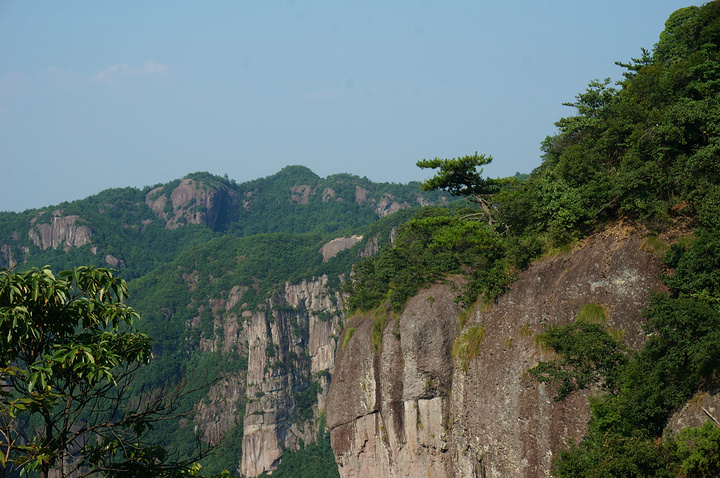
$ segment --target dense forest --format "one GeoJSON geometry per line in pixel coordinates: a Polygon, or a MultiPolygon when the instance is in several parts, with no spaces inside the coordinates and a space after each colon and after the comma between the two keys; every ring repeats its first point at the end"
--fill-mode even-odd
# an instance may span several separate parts
{"type": "MultiPolygon", "coordinates": [[[[417,185],[377,184],[344,173],[322,179],[304,167],[290,166],[273,176],[241,184],[205,173],[195,173],[171,183],[140,189],[107,190],[84,200],[21,213],[0,213],[0,266],[25,270],[50,264],[55,271],[84,265],[114,267],[129,283],[130,303],[143,319],[142,327],[153,340],[153,362],[137,372],[137,383],[151,384],[199,370],[214,376],[248,370],[246,351],[210,352],[202,345],[215,337],[217,327],[211,300],[228,300],[234,287],[243,288],[242,301],[228,309],[228,313],[258,312],[286,284],[327,275],[330,289],[344,291],[348,313],[382,308],[396,314],[422,288],[453,273],[468,277],[458,300],[466,309],[496,300],[532,262],[570,249],[577,241],[618,221],[640,224],[648,230],[647,247],[663,257],[670,273],[663,277],[668,293],[653,295],[645,312],[647,338],[640,350],[631,350],[619,335],[603,326],[603,310],[587,310],[569,325],[550,327],[534,340],[555,353],[555,359],[543,361],[529,371],[537,381],[556,385],[558,401],[580,390],[593,389],[588,437],[562,451],[553,462],[556,477],[652,476],[720,476],[720,434],[717,419],[709,414],[706,426],[686,429],[676,435],[664,433],[668,418],[699,391],[717,391],[720,358],[720,0],[672,13],[656,45],[629,62],[617,62],[624,71],[622,81],[595,80],[568,105],[577,113],[556,121],[557,133],[542,141],[542,164],[530,174],[490,180],[478,169],[493,158],[476,154],[455,159],[419,161],[418,166],[437,170],[434,177],[417,185]],[[64,219],[66,226],[91,232],[73,245],[68,234],[51,245],[39,239],[43,225],[52,226],[64,219]],[[333,238],[360,235],[364,240],[326,260],[318,251],[333,238]],[[195,191],[212,191],[214,200],[202,202],[200,193],[184,203],[176,191],[190,183],[195,191]],[[670,229],[682,231],[679,241],[667,245],[656,238],[670,229]],[[372,237],[377,239],[372,254],[364,254],[372,237]]],[[[285,455],[274,476],[337,476],[323,423],[315,441],[285,455]]],[[[242,420],[222,454],[201,461],[209,473],[235,469],[241,457],[242,420]]],[[[179,451],[192,440],[192,429],[175,422],[156,428],[158,436],[171,437],[163,445],[179,451]]],[[[294,394],[300,421],[316,400],[318,379],[305,372],[303,388],[294,394]]],[[[185,398],[188,411],[203,398],[199,393],[185,398]]],[[[236,411],[243,416],[247,400],[236,411]]]]}

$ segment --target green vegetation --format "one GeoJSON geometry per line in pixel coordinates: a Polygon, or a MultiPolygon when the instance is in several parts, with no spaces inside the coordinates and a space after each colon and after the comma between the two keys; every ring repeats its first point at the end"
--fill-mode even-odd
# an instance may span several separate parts
{"type": "Polygon", "coordinates": [[[343,349],[345,349],[353,336],[355,333],[357,329],[354,327],[348,327],[345,334],[342,345],[343,349]]]}
{"type": "Polygon", "coordinates": [[[560,383],[557,399],[562,399],[577,390],[599,383],[607,393],[593,396],[590,401],[592,417],[589,435],[581,444],[572,446],[556,459],[556,475],[562,477],[598,476],[624,469],[631,470],[639,476],[678,476],[680,468],[689,476],[714,476],[696,470],[715,470],[720,464],[720,456],[715,452],[705,455],[696,450],[709,450],[717,436],[714,426],[707,425],[701,429],[686,429],[676,438],[660,439],[668,419],[704,386],[712,386],[720,369],[720,278],[716,273],[717,254],[708,255],[718,244],[718,234],[700,230],[695,239],[686,246],[673,246],[666,254],[666,261],[675,267],[675,273],[664,279],[671,293],[655,295],[645,313],[648,321],[645,327],[649,338],[638,354],[627,351],[599,324],[577,321],[568,325],[551,328],[545,335],[547,342],[558,354],[558,359],[541,363],[530,371],[541,381],[560,383]],[[618,456],[624,457],[621,465],[615,460],[618,456]]]}
{"type": "Polygon", "coordinates": [[[329,434],[325,433],[316,443],[309,444],[301,448],[297,451],[284,453],[280,464],[276,470],[271,475],[263,474],[259,477],[267,478],[271,477],[276,478],[339,478],[339,474],[333,453],[330,444],[329,434]]]}
{"type": "Polygon", "coordinates": [[[466,371],[469,365],[470,360],[478,356],[479,355],[481,346],[486,334],[484,328],[480,326],[473,326],[466,332],[455,339],[452,350],[452,356],[454,360],[460,360],[463,371],[466,371]]]}
{"type": "Polygon", "coordinates": [[[379,255],[367,258],[355,265],[353,279],[345,289],[350,293],[349,309],[369,311],[387,301],[391,311],[400,312],[408,299],[417,293],[419,289],[445,277],[449,274],[461,274],[471,271],[471,280],[461,299],[466,305],[473,304],[478,294],[483,293],[492,299],[503,292],[512,279],[512,271],[503,260],[503,242],[489,224],[462,219],[468,209],[424,208],[398,230],[398,236],[391,247],[383,249],[379,255]]]}
{"type": "Polygon", "coordinates": [[[149,439],[149,432],[154,425],[178,416],[178,402],[191,391],[181,384],[176,388],[142,389],[138,395],[132,396],[130,386],[136,371],[150,359],[150,339],[134,327],[138,314],[122,303],[128,294],[127,284],[107,270],[81,267],[70,271],[64,271],[56,278],[49,268],[35,269],[22,273],[0,271],[0,377],[4,384],[0,399],[0,433],[4,438],[0,453],[0,462],[5,472],[37,471],[45,478],[56,464],[64,462],[69,471],[98,472],[118,477],[173,476],[190,470],[193,463],[209,451],[204,447],[180,458],[149,439]],[[78,441],[85,442],[80,450],[75,449],[78,441]]]}
{"type": "MultiPolygon", "coordinates": [[[[228,353],[206,351],[225,345],[215,325],[229,316],[241,322],[252,312],[264,311],[287,283],[327,275],[332,294],[344,284],[349,311],[371,311],[371,347],[379,354],[385,327],[419,290],[456,274],[466,277],[458,299],[467,309],[458,319],[459,336],[451,352],[463,369],[479,354],[486,330],[467,323],[472,305],[489,306],[532,261],[570,252],[576,241],[618,219],[642,224],[650,231],[640,249],[665,260],[673,272],[663,279],[670,293],[655,295],[645,313],[647,339],[641,351],[632,352],[622,344],[622,333],[604,328],[608,312],[601,304],[585,304],[571,324],[549,328],[534,338],[545,359],[530,372],[540,381],[556,385],[558,401],[584,388],[596,391],[590,400],[592,416],[588,438],[561,452],[554,462],[556,476],[708,476],[718,474],[718,429],[711,424],[662,438],[667,419],[700,389],[716,387],[720,364],[720,97],[720,1],[687,8],[671,14],[655,48],[626,63],[623,81],[595,80],[569,104],[578,114],[558,120],[557,133],[542,142],[542,164],[530,174],[501,179],[483,178],[481,168],[493,159],[477,153],[457,158],[418,161],[418,167],[437,170],[428,181],[406,185],[372,183],[365,178],[341,174],[322,179],[303,166],[289,166],[272,176],[240,184],[205,173],[187,175],[198,191],[216,193],[218,208],[213,224],[188,224],[208,207],[195,199],[179,207],[170,200],[181,179],[161,186],[107,190],[83,200],[23,213],[0,213],[1,266],[20,265],[1,276],[16,285],[2,289],[3,379],[12,385],[0,413],[18,415],[31,430],[50,430],[47,420],[82,391],[120,387],[132,400],[142,395],[141,383],[157,390],[186,376],[190,393],[177,397],[177,411],[183,414],[204,398],[202,378],[247,372],[247,344],[234,344],[228,353]],[[37,291],[31,302],[64,300],[58,292],[69,284],[83,296],[60,314],[62,329],[45,338],[54,339],[32,356],[16,356],[18,340],[42,330],[25,322],[38,310],[12,302],[37,291]],[[60,217],[92,232],[88,244],[42,244],[38,235],[60,217]],[[365,239],[325,262],[318,251],[329,240],[354,233],[365,239]],[[694,234],[669,246],[657,238],[677,224],[692,226],[694,234]],[[414,205],[421,199],[444,207],[408,208],[379,220],[388,204],[414,205]],[[116,310],[110,322],[79,324],[78,317],[116,310]],[[77,281],[95,274],[96,283],[115,283],[115,290],[85,288],[77,281]],[[46,264],[61,270],[90,266],[56,280],[47,269],[33,270],[46,264]],[[134,336],[139,346],[122,355],[113,348],[134,336]],[[135,370],[132,383],[119,379],[123,365],[135,370]],[[130,310],[121,303],[128,290],[133,290],[130,310]],[[100,268],[111,263],[118,269],[116,277],[100,268]],[[469,199],[446,204],[447,195],[469,199]],[[72,309],[93,304],[94,311],[72,309]],[[136,310],[144,322],[132,323],[136,310]]],[[[162,463],[168,450],[185,453],[193,435],[193,424],[177,420],[129,426],[127,440],[164,437],[160,447],[136,451],[90,444],[87,452],[120,468],[131,458],[145,467],[162,463]]],[[[296,422],[310,421],[319,386],[307,370],[308,356],[282,355],[281,343],[265,349],[272,370],[294,371],[308,386],[295,390],[296,422]]],[[[63,439],[51,440],[51,432],[26,437],[23,447],[1,448],[6,465],[46,471],[63,454],[63,439]]],[[[274,476],[337,476],[325,433],[318,442],[286,455],[274,476]]],[[[241,420],[222,456],[200,460],[209,474],[235,468],[240,458],[241,420]]],[[[275,320],[289,319],[288,339],[307,340],[303,324],[295,316],[307,312],[276,302],[270,311],[275,320]]],[[[357,329],[348,326],[341,344],[345,348],[357,329]]],[[[517,331],[520,338],[533,335],[528,324],[517,331]]],[[[331,321],[332,312],[319,311],[317,317],[331,321]]],[[[88,423],[88,413],[78,413],[78,423],[88,423]]],[[[233,412],[243,417],[245,401],[233,412]]],[[[197,476],[197,467],[184,472],[197,476]]],[[[77,431],[63,428],[68,437],[77,431]]]]}
{"type": "Polygon", "coordinates": [[[576,321],[591,324],[604,324],[607,317],[607,312],[605,307],[601,304],[589,303],[582,306],[576,318],[576,321]]]}

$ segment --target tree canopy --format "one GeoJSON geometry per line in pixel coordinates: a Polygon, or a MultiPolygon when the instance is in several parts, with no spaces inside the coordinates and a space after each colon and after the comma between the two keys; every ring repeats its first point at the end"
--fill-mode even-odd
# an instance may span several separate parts
{"type": "Polygon", "coordinates": [[[63,478],[73,471],[77,477],[99,472],[107,476],[147,477],[188,470],[197,457],[174,457],[159,445],[145,440],[146,434],[157,421],[176,417],[178,401],[186,391],[181,387],[149,390],[136,397],[127,396],[128,386],[134,372],[151,358],[151,343],[149,337],[134,326],[139,314],[123,303],[128,294],[126,283],[107,269],[80,267],[54,275],[48,267],[21,272],[0,270],[0,378],[4,384],[0,392],[0,464],[3,476],[16,470],[37,471],[44,478],[55,468],[63,478]]]}

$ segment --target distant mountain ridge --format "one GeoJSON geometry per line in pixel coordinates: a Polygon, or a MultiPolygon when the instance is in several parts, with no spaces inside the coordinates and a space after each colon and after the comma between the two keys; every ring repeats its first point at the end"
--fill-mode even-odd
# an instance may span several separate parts
{"type": "Polygon", "coordinates": [[[167,262],[182,249],[206,240],[213,235],[227,233],[237,236],[246,236],[263,233],[311,233],[331,234],[344,229],[364,226],[398,211],[415,206],[448,203],[447,193],[421,191],[418,183],[401,184],[377,183],[349,174],[338,174],[322,178],[304,166],[288,166],[274,175],[241,183],[204,172],[197,172],[167,183],[143,188],[108,189],[84,199],[17,213],[0,212],[0,267],[78,262],[118,268],[127,278],[137,277],[163,262],[167,262]],[[148,248],[156,252],[150,257],[139,250],[148,248]]]}

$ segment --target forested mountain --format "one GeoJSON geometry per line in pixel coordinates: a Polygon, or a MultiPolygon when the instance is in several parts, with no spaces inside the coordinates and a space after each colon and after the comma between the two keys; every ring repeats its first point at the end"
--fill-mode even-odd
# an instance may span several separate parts
{"type": "MultiPolygon", "coordinates": [[[[189,380],[189,389],[209,378],[225,377],[209,389],[184,398],[183,409],[198,411],[193,422],[160,423],[152,432],[168,449],[182,451],[192,445],[197,429],[208,443],[225,437],[223,452],[201,462],[209,474],[228,469],[252,476],[274,469],[286,448],[297,449],[324,437],[323,411],[317,400],[324,400],[343,314],[341,284],[348,276],[353,263],[390,242],[398,226],[420,206],[448,203],[449,194],[421,191],[418,184],[380,184],[344,173],[322,179],[303,166],[289,166],[273,176],[239,184],[207,173],[194,173],[170,183],[151,187],[107,190],[83,200],[20,213],[0,213],[0,263],[17,271],[50,265],[55,272],[83,265],[115,268],[118,275],[129,281],[130,304],[142,317],[140,328],[153,338],[153,362],[136,373],[136,392],[142,384],[161,387],[165,380],[189,380]]],[[[327,473],[334,470],[326,436],[324,445],[327,473]]]]}
{"type": "Polygon", "coordinates": [[[158,425],[153,432],[166,448],[183,452],[198,431],[206,443],[223,442],[223,452],[200,461],[209,474],[228,469],[234,474],[288,476],[401,476],[431,472],[441,476],[719,476],[720,275],[720,0],[673,12],[653,49],[620,66],[626,71],[619,84],[596,80],[570,104],[577,114],[557,121],[557,132],[542,143],[542,164],[530,174],[492,180],[477,170],[492,159],[481,155],[418,162],[439,171],[424,184],[378,184],[345,174],[321,178],[302,166],[290,166],[270,177],[242,183],[201,173],[145,189],[108,190],[84,200],[21,213],[0,213],[0,265],[21,270],[50,263],[55,270],[83,265],[112,266],[129,282],[130,298],[152,340],[154,361],[137,372],[135,383],[161,386],[166,379],[201,383],[203,376],[221,377],[208,388],[184,399],[183,408],[195,412],[190,418],[158,425]]]}

